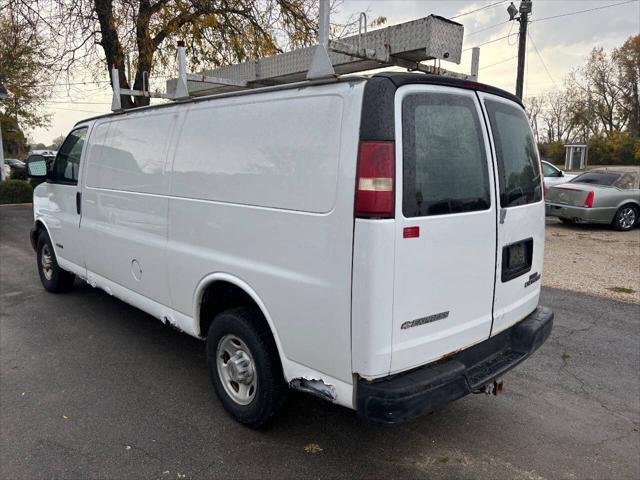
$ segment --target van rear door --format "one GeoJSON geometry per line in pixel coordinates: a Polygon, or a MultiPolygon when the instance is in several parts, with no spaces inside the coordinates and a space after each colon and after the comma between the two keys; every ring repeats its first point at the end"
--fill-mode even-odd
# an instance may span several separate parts
{"type": "Polygon", "coordinates": [[[496,258],[496,224],[497,218],[493,166],[483,116],[476,93],[472,90],[434,85],[408,85],[398,88],[395,99],[396,150],[396,230],[391,374],[436,360],[448,354],[487,339],[491,331],[496,258]]]}
{"type": "Polygon", "coordinates": [[[496,271],[496,281],[492,335],[496,334],[521,320],[535,309],[539,300],[544,251],[544,238],[545,210],[542,192],[543,187],[537,148],[525,113],[522,107],[505,98],[482,92],[478,94],[484,109],[492,139],[492,153],[495,159],[499,204],[498,237],[496,271]]]}

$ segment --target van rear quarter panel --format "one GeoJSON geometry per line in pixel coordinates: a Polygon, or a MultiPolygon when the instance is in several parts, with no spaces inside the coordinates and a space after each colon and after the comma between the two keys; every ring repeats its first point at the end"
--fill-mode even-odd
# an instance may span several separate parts
{"type": "Polygon", "coordinates": [[[197,103],[190,107],[175,146],[169,213],[168,255],[170,284],[174,309],[186,315],[194,315],[199,301],[195,294],[202,280],[213,273],[230,274],[250,286],[262,300],[276,331],[284,358],[351,384],[351,326],[350,319],[354,189],[363,83],[338,83],[197,103]]]}

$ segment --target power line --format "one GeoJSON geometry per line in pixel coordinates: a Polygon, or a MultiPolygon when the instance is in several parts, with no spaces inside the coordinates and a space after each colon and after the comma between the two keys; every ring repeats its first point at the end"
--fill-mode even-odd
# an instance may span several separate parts
{"type": "Polygon", "coordinates": [[[94,102],[86,101],[66,100],[68,101],[62,100],[48,100],[43,103],[54,104],[77,104],[82,105],[80,104],[93,105],[110,105],[110,102],[94,102]]]}
{"type": "Polygon", "coordinates": [[[529,33],[528,35],[529,39],[530,39],[535,51],[537,54],[548,76],[553,83],[556,88],[556,89],[560,90],[560,89],[554,79],[551,75],[542,56],[537,48],[537,47],[531,35],[529,33]]]}
{"type": "Polygon", "coordinates": [[[640,0],[628,0],[626,1],[592,8],[578,11],[570,12],[565,13],[533,20],[532,19],[531,23],[535,22],[539,22],[552,19],[573,15],[583,13],[604,9],[640,1],[640,0]]]}
{"type": "Polygon", "coordinates": [[[470,47],[463,50],[461,51],[463,52],[471,50],[476,47],[478,47],[492,43],[505,39],[509,37],[509,35],[506,35],[495,39],[484,42],[474,46],[475,47],[470,47]]]}
{"type": "Polygon", "coordinates": [[[503,0],[501,1],[495,2],[491,4],[466,12],[464,12],[455,16],[449,18],[449,20],[451,20],[477,12],[504,3],[508,0],[503,0]]]}
{"type": "Polygon", "coordinates": [[[481,70],[493,67],[513,60],[518,58],[518,56],[517,55],[512,57],[504,59],[494,63],[479,68],[479,70],[481,70]]]}
{"type": "Polygon", "coordinates": [[[55,112],[55,111],[60,110],[75,112],[88,113],[99,114],[103,114],[110,113],[107,111],[98,111],[92,110],[72,109],[60,107],[54,107],[50,109],[55,112]]]}
{"type": "Polygon", "coordinates": [[[507,21],[500,22],[496,24],[491,25],[475,31],[465,34],[465,38],[466,37],[480,33],[494,28],[505,24],[510,22],[510,20],[505,20],[507,21]]]}

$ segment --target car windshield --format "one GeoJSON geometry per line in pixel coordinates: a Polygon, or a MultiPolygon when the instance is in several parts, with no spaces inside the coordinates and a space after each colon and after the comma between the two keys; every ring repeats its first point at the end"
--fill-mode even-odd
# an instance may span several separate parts
{"type": "Polygon", "coordinates": [[[570,183],[575,183],[592,184],[604,186],[611,186],[619,179],[621,175],[617,173],[605,172],[587,172],[578,176],[570,181],[570,183]]]}

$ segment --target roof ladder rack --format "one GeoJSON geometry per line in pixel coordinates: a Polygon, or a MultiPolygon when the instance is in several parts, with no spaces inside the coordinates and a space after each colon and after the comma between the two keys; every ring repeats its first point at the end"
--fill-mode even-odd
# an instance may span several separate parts
{"type": "Polygon", "coordinates": [[[308,80],[318,80],[385,67],[394,66],[427,73],[453,76],[473,80],[477,79],[477,56],[480,52],[474,48],[472,75],[459,74],[447,71],[439,66],[441,59],[459,64],[461,59],[464,28],[461,24],[435,15],[371,31],[367,31],[367,16],[362,12],[359,18],[359,34],[337,40],[329,40],[329,0],[320,0],[319,45],[294,50],[273,56],[221,67],[198,74],[186,74],[184,42],[178,42],[178,60],[179,72],[177,78],[168,80],[166,93],[148,91],[148,77],[143,75],[143,90],[120,89],[117,68],[112,70],[113,99],[112,111],[121,110],[120,95],[126,95],[179,100],[193,97],[260,87],[286,84],[308,80]],[[433,59],[438,65],[426,65],[420,62],[433,59]]]}

